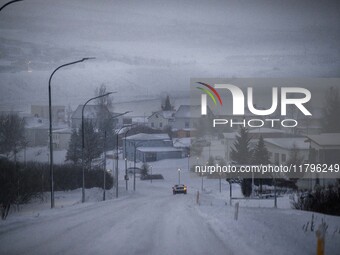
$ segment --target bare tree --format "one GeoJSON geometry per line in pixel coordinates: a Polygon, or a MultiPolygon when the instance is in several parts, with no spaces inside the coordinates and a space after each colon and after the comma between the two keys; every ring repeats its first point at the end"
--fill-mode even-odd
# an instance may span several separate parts
{"type": "MultiPolygon", "coordinates": [[[[113,109],[113,100],[111,96],[109,95],[110,96],[106,96],[96,99],[96,104],[98,105],[105,106],[112,111],[113,109]]],[[[108,93],[106,85],[104,83],[100,85],[100,86],[96,88],[95,92],[95,96],[99,96],[108,93]]]]}

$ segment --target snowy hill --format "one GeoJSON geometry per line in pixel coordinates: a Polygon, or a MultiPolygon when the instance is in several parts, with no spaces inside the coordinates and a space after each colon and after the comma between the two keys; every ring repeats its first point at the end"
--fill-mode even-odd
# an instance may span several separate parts
{"type": "Polygon", "coordinates": [[[47,103],[47,84],[50,73],[59,65],[92,55],[98,59],[67,68],[57,73],[53,80],[53,104],[78,105],[94,94],[94,89],[104,82],[110,91],[118,91],[117,98],[126,100],[141,95],[158,95],[161,91],[172,90],[187,90],[190,77],[339,77],[339,10],[337,1],[320,2],[316,1],[280,1],[270,2],[263,0],[247,2],[233,1],[172,1],[162,2],[154,0],[140,2],[135,0],[121,1],[59,0],[35,0],[25,1],[9,6],[0,13],[0,108],[15,109],[27,109],[29,104],[47,103]]]}

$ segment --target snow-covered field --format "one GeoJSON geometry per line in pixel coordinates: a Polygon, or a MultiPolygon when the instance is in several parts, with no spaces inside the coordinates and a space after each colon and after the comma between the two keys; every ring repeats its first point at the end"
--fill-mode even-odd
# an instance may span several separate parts
{"type": "MultiPolygon", "coordinates": [[[[108,201],[102,201],[102,189],[86,190],[86,203],[81,203],[81,190],[56,193],[56,209],[49,209],[49,193],[44,202],[38,201],[21,207],[19,211],[11,213],[6,221],[0,222],[0,254],[196,254],[315,254],[316,246],[315,230],[304,229],[311,221],[313,213],[290,209],[288,196],[280,197],[278,201],[278,208],[273,208],[273,200],[241,200],[238,221],[234,220],[235,207],[229,204],[229,187],[226,181],[222,181],[222,193],[219,193],[219,180],[204,178],[204,192],[201,191],[201,178],[187,170],[187,158],[178,160],[165,160],[152,163],[153,173],[161,173],[165,180],[149,182],[137,179],[136,192],[132,190],[132,179],[130,177],[128,191],[126,191],[123,176],[124,167],[120,167],[119,198],[115,198],[113,190],[108,191],[108,201]],[[188,185],[188,195],[172,195],[171,186],[179,181],[177,168],[181,168],[181,182],[188,185]],[[196,204],[196,192],[200,190],[200,205],[196,204]]],[[[328,224],[326,239],[326,254],[339,254],[340,246],[340,217],[325,215],[314,213],[315,229],[320,224],[322,219],[328,224]]],[[[233,184],[233,193],[240,196],[240,188],[233,184]]],[[[124,166],[121,159],[119,165],[124,166]]]]}
{"type": "MultiPolygon", "coordinates": [[[[17,160],[23,162],[26,160],[28,161],[41,162],[41,163],[45,162],[49,162],[49,149],[45,146],[41,146],[39,147],[27,147],[27,148],[20,151],[17,155],[17,160]]],[[[54,150],[53,153],[53,160],[55,164],[61,164],[65,163],[66,150],[54,150]]]]}

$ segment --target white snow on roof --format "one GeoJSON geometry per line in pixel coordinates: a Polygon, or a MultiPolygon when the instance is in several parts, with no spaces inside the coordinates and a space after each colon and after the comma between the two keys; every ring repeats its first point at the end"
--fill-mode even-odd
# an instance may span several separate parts
{"type": "Polygon", "coordinates": [[[252,134],[256,133],[254,134],[259,133],[285,133],[285,131],[283,130],[271,128],[255,128],[257,129],[252,129],[247,132],[252,134]]]}
{"type": "Polygon", "coordinates": [[[173,119],[174,117],[175,111],[159,111],[152,113],[152,115],[147,118],[149,118],[153,116],[159,115],[163,117],[165,119],[173,119]]]}
{"type": "Polygon", "coordinates": [[[340,133],[322,133],[324,134],[315,135],[311,135],[307,136],[308,138],[317,144],[323,146],[339,146],[340,144],[340,133]]]}
{"type": "Polygon", "coordinates": [[[173,139],[173,146],[179,148],[181,148],[190,147],[191,143],[191,139],[190,137],[187,137],[183,138],[177,138],[173,139]]]}
{"type": "Polygon", "coordinates": [[[138,151],[145,152],[170,152],[181,151],[183,150],[176,148],[172,147],[168,146],[170,147],[141,147],[137,148],[138,151]]]}
{"type": "MultiPolygon", "coordinates": [[[[32,128],[39,129],[48,129],[49,127],[49,121],[48,119],[40,118],[32,117],[34,118],[25,118],[25,128],[28,129],[34,129],[32,128]]],[[[59,122],[57,123],[53,123],[52,128],[53,130],[69,128],[68,127],[66,123],[59,122]]]]}
{"type": "Polygon", "coordinates": [[[238,133],[236,132],[232,132],[230,133],[223,133],[224,137],[227,139],[234,139],[238,133]]]}
{"type": "Polygon", "coordinates": [[[62,128],[64,129],[60,129],[52,131],[52,133],[57,133],[62,134],[60,133],[65,134],[71,134],[72,133],[72,129],[70,128],[62,128]]]}
{"type": "Polygon", "coordinates": [[[132,119],[132,123],[143,123],[141,124],[147,123],[147,117],[135,116],[131,117],[132,119]]]}
{"type": "Polygon", "coordinates": [[[289,137],[291,138],[265,138],[264,141],[271,144],[275,145],[282,148],[289,149],[293,148],[294,144],[299,149],[305,150],[309,149],[309,144],[305,142],[306,140],[307,139],[303,137],[293,138],[289,137]]]}
{"type": "Polygon", "coordinates": [[[40,128],[46,127],[47,129],[49,121],[48,119],[40,118],[28,118],[26,119],[25,120],[25,128],[35,128],[42,127],[40,128]]]}
{"type": "MultiPolygon", "coordinates": [[[[103,113],[108,115],[110,114],[106,106],[104,105],[86,105],[84,109],[84,118],[87,119],[92,119],[97,118],[100,112],[104,112],[103,113]]],[[[82,116],[82,111],[83,105],[78,105],[77,109],[76,109],[72,115],[72,118],[81,118],[82,116]]]]}
{"type": "Polygon", "coordinates": [[[175,114],[175,118],[197,118],[201,117],[201,106],[199,105],[181,105],[175,114]]]}
{"type": "Polygon", "coordinates": [[[137,134],[126,137],[127,140],[169,140],[170,138],[168,134],[162,134],[164,133],[158,134],[150,134],[140,133],[138,134],[137,134]]]}

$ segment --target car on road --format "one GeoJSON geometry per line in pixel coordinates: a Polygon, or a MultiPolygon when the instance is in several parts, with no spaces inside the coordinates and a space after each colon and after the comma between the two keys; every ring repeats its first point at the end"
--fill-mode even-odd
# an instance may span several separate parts
{"type": "Polygon", "coordinates": [[[178,193],[188,194],[187,193],[187,186],[183,184],[177,184],[172,187],[173,193],[174,195],[178,193]]]}

